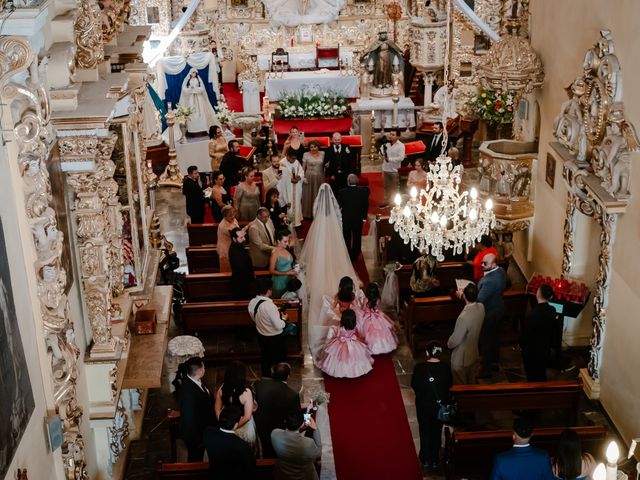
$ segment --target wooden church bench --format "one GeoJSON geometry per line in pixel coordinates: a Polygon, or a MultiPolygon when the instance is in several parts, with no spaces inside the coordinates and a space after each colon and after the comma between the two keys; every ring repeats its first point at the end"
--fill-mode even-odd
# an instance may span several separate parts
{"type": "Polygon", "coordinates": [[[219,273],[220,266],[218,253],[215,247],[186,247],[186,253],[188,268],[190,274],[219,273]]]}
{"type": "MultiPolygon", "coordinates": [[[[189,241],[189,246],[193,247],[198,246],[215,246],[217,243],[217,233],[218,223],[204,223],[202,224],[188,224],[187,229],[189,241]]],[[[239,226],[242,228],[247,225],[250,221],[239,221],[239,226]]]]}
{"type": "MultiPolygon", "coordinates": [[[[195,302],[208,302],[222,300],[233,300],[233,293],[231,287],[231,272],[224,272],[222,273],[190,274],[185,276],[183,285],[186,302],[190,303],[195,302]]],[[[270,278],[271,274],[267,271],[255,271],[256,280],[263,278],[270,278]]]]}

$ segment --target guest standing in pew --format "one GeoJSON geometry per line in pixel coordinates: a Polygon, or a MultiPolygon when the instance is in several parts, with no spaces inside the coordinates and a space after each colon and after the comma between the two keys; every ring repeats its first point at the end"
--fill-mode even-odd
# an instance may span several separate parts
{"type": "MultiPolygon", "coordinates": [[[[435,161],[441,153],[443,149],[442,144],[443,138],[444,127],[442,122],[435,122],[433,128],[433,135],[427,139],[428,148],[426,152],[425,157],[428,161],[435,161]]],[[[448,150],[445,148],[445,152],[448,150]]]]}
{"type": "Polygon", "coordinates": [[[197,166],[190,166],[187,170],[188,174],[184,177],[182,189],[182,193],[185,197],[186,201],[186,213],[189,215],[191,224],[201,224],[204,222],[205,208],[205,200],[204,191],[206,187],[201,186],[200,175],[197,166]]]}
{"type": "Polygon", "coordinates": [[[219,257],[220,273],[232,271],[229,261],[229,250],[231,243],[230,231],[236,228],[240,228],[236,216],[236,211],[234,207],[229,205],[222,209],[223,220],[219,223],[217,231],[217,239],[218,237],[216,248],[219,257]]]}
{"type": "Polygon", "coordinates": [[[451,356],[451,368],[454,384],[476,384],[476,370],[478,366],[479,355],[478,344],[480,333],[485,315],[484,306],[476,301],[478,293],[477,285],[470,283],[464,288],[462,298],[465,303],[465,307],[457,319],[454,330],[447,343],[447,348],[452,349],[451,356]]]}
{"type": "Polygon", "coordinates": [[[287,215],[287,210],[286,206],[281,206],[280,201],[280,194],[279,190],[275,188],[272,188],[267,191],[265,203],[265,207],[268,209],[275,231],[288,229],[286,221],[287,215]]]}
{"type": "Polygon", "coordinates": [[[473,268],[473,278],[475,283],[478,283],[484,274],[484,269],[482,263],[483,260],[486,255],[493,254],[498,258],[499,256],[498,252],[493,246],[493,242],[490,235],[482,235],[480,242],[476,242],[476,253],[472,260],[473,268]]]}
{"type": "Polygon", "coordinates": [[[551,346],[556,322],[557,312],[548,302],[553,296],[553,290],[551,286],[544,284],[536,292],[537,304],[523,322],[520,331],[519,343],[521,348],[524,367],[528,382],[542,382],[547,381],[546,368],[551,356],[551,346]]]}
{"type": "Polygon", "coordinates": [[[238,184],[240,177],[240,172],[243,166],[243,160],[238,155],[241,146],[237,140],[230,140],[228,143],[229,152],[225,153],[220,164],[220,169],[223,173],[225,177],[225,181],[224,186],[227,191],[231,193],[231,188],[238,184]]]}
{"type": "Polygon", "coordinates": [[[257,211],[261,205],[259,188],[255,181],[255,170],[251,167],[243,167],[241,176],[242,181],[236,186],[234,196],[234,205],[239,214],[237,216],[240,221],[250,221],[256,218],[257,211]]]}
{"type": "Polygon", "coordinates": [[[274,241],[275,233],[275,229],[269,213],[268,209],[264,207],[259,207],[255,220],[248,225],[249,247],[249,252],[254,267],[259,270],[265,270],[269,268],[270,257],[275,247],[274,241]]]}
{"type": "Polygon", "coordinates": [[[318,480],[318,475],[314,464],[315,460],[321,457],[322,451],[321,437],[314,419],[310,417],[309,422],[305,422],[303,414],[299,409],[290,413],[285,421],[285,429],[275,429],[271,434],[271,441],[277,457],[277,461],[274,476],[275,480],[318,480]]]}
{"type": "Polygon", "coordinates": [[[205,448],[203,436],[206,428],[216,425],[215,407],[215,400],[212,394],[203,381],[205,367],[201,358],[193,357],[186,361],[184,365],[186,377],[182,380],[179,391],[180,422],[179,426],[180,436],[187,446],[188,462],[199,462],[203,460],[205,448]]]}
{"type": "Polygon", "coordinates": [[[300,395],[286,384],[292,370],[288,363],[282,362],[275,365],[272,378],[263,378],[253,384],[256,402],[259,406],[255,413],[255,419],[258,435],[260,439],[264,458],[274,458],[276,454],[271,443],[271,432],[277,428],[283,428],[285,421],[289,414],[300,411],[300,395]]]}
{"type": "Polygon", "coordinates": [[[210,428],[205,432],[204,441],[209,461],[209,479],[254,479],[256,463],[255,456],[249,444],[235,434],[242,416],[242,410],[235,406],[228,406],[221,410],[219,417],[219,428],[210,428]]]}
{"type": "Polygon", "coordinates": [[[514,445],[511,450],[496,455],[493,468],[491,475],[491,480],[549,480],[553,479],[549,457],[548,453],[542,450],[536,449],[530,446],[530,439],[532,436],[532,426],[530,420],[522,417],[515,420],[513,426],[513,437],[514,445]]]}
{"type": "Polygon", "coordinates": [[[482,359],[482,370],[477,378],[490,378],[492,370],[499,370],[498,327],[504,313],[503,293],[506,287],[506,271],[497,265],[497,257],[493,254],[484,255],[482,263],[484,275],[478,284],[478,302],[484,305],[485,317],[480,334],[479,348],[482,359]]]}
{"type": "MultiPolygon", "coordinates": [[[[267,193],[273,189],[279,189],[282,178],[282,171],[280,165],[280,161],[281,161],[277,155],[271,156],[271,165],[267,168],[262,171],[262,179],[263,191],[267,193]]],[[[265,196],[265,200],[268,204],[268,196],[269,195],[265,196]]]]}
{"type": "Polygon", "coordinates": [[[361,252],[362,233],[363,223],[367,218],[370,191],[368,187],[362,187],[358,186],[358,177],[354,174],[350,174],[347,178],[347,187],[341,189],[337,194],[337,198],[342,214],[342,227],[343,235],[351,261],[354,262],[359,256],[361,252]]]}
{"type": "Polygon", "coordinates": [[[338,131],[332,134],[332,143],[326,152],[324,163],[325,174],[335,194],[347,186],[348,175],[352,173],[352,156],[351,151],[348,146],[342,144],[342,136],[338,131]]]}
{"type": "Polygon", "coordinates": [[[235,299],[247,299],[252,297],[255,290],[255,279],[254,268],[249,253],[246,248],[246,244],[245,231],[235,227],[231,232],[232,243],[229,250],[229,260],[232,272],[231,283],[231,288],[235,299]]]}
{"type": "Polygon", "coordinates": [[[261,372],[263,377],[270,378],[272,366],[277,363],[285,361],[287,356],[286,341],[284,333],[286,314],[281,314],[277,307],[273,302],[271,298],[272,292],[271,281],[267,279],[262,279],[257,282],[257,296],[250,301],[248,307],[248,311],[256,326],[261,353],[261,372]]]}
{"type": "Polygon", "coordinates": [[[233,361],[226,367],[224,375],[224,382],[220,388],[216,391],[215,406],[215,413],[219,420],[222,410],[231,406],[242,409],[242,415],[238,422],[237,426],[234,430],[236,435],[250,445],[254,453],[259,453],[255,421],[252,414],[257,410],[257,405],[254,401],[254,395],[246,379],[246,369],[242,362],[237,361],[233,361]]]}
{"type": "Polygon", "coordinates": [[[274,298],[279,298],[286,290],[287,283],[290,278],[298,275],[294,268],[294,257],[288,249],[289,243],[289,230],[281,230],[276,232],[275,237],[275,247],[271,255],[269,266],[269,270],[272,276],[272,288],[274,298]]]}
{"type": "Polygon", "coordinates": [[[212,212],[215,222],[219,223],[223,220],[222,209],[231,203],[230,195],[224,187],[224,182],[225,178],[221,171],[218,170],[213,172],[212,177],[214,185],[211,188],[211,197],[210,197],[212,212]]]}
{"type": "Polygon", "coordinates": [[[561,433],[557,449],[557,456],[551,460],[554,480],[586,480],[590,479],[596,466],[596,463],[592,455],[586,452],[582,453],[580,437],[574,430],[566,429],[561,433]]]}
{"type": "Polygon", "coordinates": [[[449,390],[452,384],[452,378],[450,366],[440,360],[444,348],[438,341],[432,341],[427,344],[426,351],[426,362],[419,363],[415,366],[412,378],[411,385],[416,397],[415,401],[417,417],[419,426],[420,444],[419,459],[424,467],[436,469],[438,468],[442,429],[443,423],[438,419],[437,415],[440,405],[449,401],[449,390]]]}

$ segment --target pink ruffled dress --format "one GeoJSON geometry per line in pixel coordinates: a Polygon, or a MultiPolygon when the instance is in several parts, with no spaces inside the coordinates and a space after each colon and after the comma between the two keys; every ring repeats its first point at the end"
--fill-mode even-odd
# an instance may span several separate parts
{"type": "Polygon", "coordinates": [[[374,360],[368,347],[358,337],[356,330],[347,330],[342,327],[340,327],[336,335],[328,339],[320,355],[319,367],[325,373],[333,377],[340,378],[354,378],[362,376],[371,371],[374,360]]]}
{"type": "Polygon", "coordinates": [[[392,320],[376,306],[373,310],[366,303],[359,308],[355,309],[357,318],[356,330],[358,334],[365,342],[373,355],[388,353],[396,349],[398,345],[398,340],[392,320]]]}

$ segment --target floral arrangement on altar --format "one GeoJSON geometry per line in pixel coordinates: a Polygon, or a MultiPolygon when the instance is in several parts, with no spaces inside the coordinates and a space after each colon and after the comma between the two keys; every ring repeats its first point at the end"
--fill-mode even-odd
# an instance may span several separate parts
{"type": "Polygon", "coordinates": [[[505,93],[499,90],[482,89],[476,98],[469,103],[471,109],[475,118],[486,121],[490,125],[498,125],[508,123],[512,123],[514,118],[514,96],[509,93],[505,93]]]}
{"type": "Polygon", "coordinates": [[[179,123],[186,123],[193,114],[193,109],[190,107],[186,107],[182,106],[179,104],[176,105],[175,117],[178,119],[179,123]]]}
{"type": "Polygon", "coordinates": [[[307,95],[300,93],[282,96],[276,113],[277,118],[290,119],[331,118],[340,118],[348,115],[348,106],[345,98],[329,92],[307,95]]]}
{"type": "Polygon", "coordinates": [[[233,111],[229,109],[227,104],[224,102],[219,102],[216,109],[216,114],[221,125],[231,125],[233,117],[233,111]]]}

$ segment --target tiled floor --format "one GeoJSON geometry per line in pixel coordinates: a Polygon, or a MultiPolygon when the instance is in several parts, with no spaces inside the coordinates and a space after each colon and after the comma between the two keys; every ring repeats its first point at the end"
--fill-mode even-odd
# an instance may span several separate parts
{"type": "MultiPolygon", "coordinates": [[[[170,378],[165,370],[162,388],[150,391],[142,438],[132,443],[129,453],[126,478],[131,479],[155,478],[154,474],[158,461],[170,461],[168,427],[164,419],[167,408],[176,408],[176,402],[170,391],[170,378]]],[[[172,242],[181,261],[181,269],[186,271],[185,249],[188,244],[184,199],[179,189],[160,189],[157,193],[157,211],[163,234],[172,242]]],[[[413,391],[410,387],[411,377],[415,361],[407,345],[402,343],[394,355],[396,371],[415,444],[419,448],[418,428],[415,411],[413,391]]],[[[523,381],[524,377],[519,351],[514,348],[513,336],[506,325],[501,335],[501,369],[492,376],[491,382],[523,381]]],[[[289,382],[291,388],[300,389],[304,400],[323,387],[322,374],[313,366],[308,350],[303,363],[293,364],[293,373],[289,382]]],[[[325,411],[321,411],[318,423],[322,427],[323,441],[322,478],[327,480],[335,478],[329,422],[325,411]]],[[[232,349],[258,349],[256,345],[232,334],[202,338],[207,350],[232,349]]],[[[364,237],[363,250],[371,281],[383,282],[381,269],[375,262],[373,252],[375,240],[364,237]]],[[[500,415],[484,415],[478,417],[476,428],[510,428],[513,416],[509,413],[500,415]]],[[[606,422],[595,405],[585,401],[581,408],[583,414],[593,421],[606,422]]],[[[220,386],[224,368],[208,368],[205,381],[211,386],[220,386]]],[[[517,269],[510,268],[509,274],[514,286],[523,285],[524,279],[517,269]]],[[[578,368],[566,374],[549,371],[551,378],[575,378],[578,368]]],[[[258,379],[259,365],[249,365],[250,380],[258,379]]],[[[580,351],[571,358],[578,367],[585,365],[580,351]]],[[[441,479],[442,475],[425,472],[424,479],[441,479]]],[[[179,334],[180,330],[178,326],[173,325],[170,337],[179,334]]],[[[404,338],[400,324],[396,322],[400,340],[404,338]]],[[[185,452],[179,449],[178,460],[186,458],[185,452]]],[[[552,416],[542,420],[553,422],[552,416]]]]}

